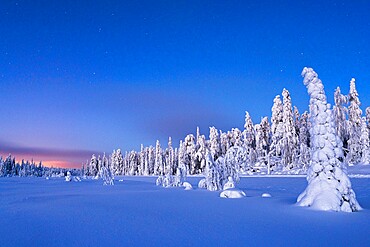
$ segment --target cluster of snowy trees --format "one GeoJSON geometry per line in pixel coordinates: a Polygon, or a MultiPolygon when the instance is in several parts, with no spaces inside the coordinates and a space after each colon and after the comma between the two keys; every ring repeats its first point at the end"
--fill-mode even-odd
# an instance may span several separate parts
{"type": "Polygon", "coordinates": [[[32,160],[31,162],[29,161],[22,160],[20,163],[15,161],[17,160],[10,154],[4,161],[2,157],[0,157],[0,177],[13,177],[11,176],[29,177],[27,176],[41,177],[64,176],[68,170],[74,175],[80,175],[80,169],[72,169],[60,168],[46,167],[42,165],[42,161],[37,164],[32,160]]]}
{"type": "MultiPolygon", "coordinates": [[[[187,135],[184,140],[180,141],[179,148],[174,148],[170,137],[166,146],[162,146],[158,140],[155,146],[145,147],[142,144],[140,152],[132,151],[122,154],[120,149],[115,150],[108,158],[105,154],[101,157],[93,155],[90,161],[83,166],[83,174],[87,176],[98,176],[102,166],[107,167],[113,175],[141,175],[146,176],[150,175],[163,176],[164,183],[178,183],[171,180],[188,175],[211,173],[214,166],[223,171],[231,171],[236,174],[242,173],[247,174],[263,173],[267,174],[286,173],[306,173],[311,159],[311,139],[309,131],[311,127],[310,114],[306,111],[300,114],[298,108],[292,105],[292,100],[288,90],[283,89],[282,95],[278,95],[273,99],[272,114],[270,121],[267,116],[262,118],[260,123],[255,124],[247,111],[246,111],[244,129],[234,128],[227,133],[210,126],[208,137],[201,134],[198,127],[195,136],[191,134],[187,135]]],[[[366,109],[366,117],[362,117],[359,98],[355,85],[355,81],[353,78],[350,83],[350,91],[347,95],[343,95],[338,87],[334,94],[335,104],[332,110],[336,133],[341,139],[344,152],[343,160],[350,165],[362,163],[370,163],[370,146],[369,133],[370,107],[366,109]]],[[[222,175],[213,175],[223,177],[223,181],[227,181],[230,174],[226,173],[222,175]]],[[[231,173],[234,180],[239,179],[231,173]]]]}

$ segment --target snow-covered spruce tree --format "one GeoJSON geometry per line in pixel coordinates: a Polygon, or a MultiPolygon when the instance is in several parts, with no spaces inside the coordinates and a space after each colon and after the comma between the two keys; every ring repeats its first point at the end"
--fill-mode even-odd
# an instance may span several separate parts
{"type": "Polygon", "coordinates": [[[366,122],[366,118],[364,117],[362,118],[361,135],[360,139],[361,153],[361,163],[364,164],[370,164],[370,141],[369,134],[370,132],[366,122]]]}
{"type": "Polygon", "coordinates": [[[289,91],[284,88],[282,93],[283,97],[283,124],[284,132],[283,130],[282,149],[282,162],[285,168],[289,170],[293,168],[293,164],[296,154],[297,156],[297,151],[298,141],[295,127],[294,123],[292,107],[291,99],[289,91]]]}
{"type": "Polygon", "coordinates": [[[204,135],[200,135],[198,138],[198,148],[196,152],[196,154],[197,160],[200,165],[198,173],[200,174],[204,172],[206,165],[206,159],[205,161],[206,155],[206,151],[207,147],[206,140],[204,135]]]}
{"type": "Polygon", "coordinates": [[[246,150],[247,154],[247,161],[248,166],[252,166],[255,164],[256,160],[255,145],[256,147],[255,132],[255,131],[253,123],[251,118],[248,112],[246,110],[245,121],[245,122],[243,134],[243,145],[246,150]]]}
{"type": "Polygon", "coordinates": [[[367,107],[366,110],[366,118],[368,125],[369,129],[370,127],[369,128],[370,123],[370,107],[367,107]]]}
{"type": "Polygon", "coordinates": [[[210,191],[217,191],[222,190],[223,187],[222,180],[223,175],[221,170],[220,163],[216,163],[214,160],[213,155],[209,150],[207,150],[206,155],[206,163],[205,178],[200,181],[199,183],[199,187],[201,188],[205,188],[210,191]]]}
{"type": "Polygon", "coordinates": [[[333,110],[336,132],[339,137],[342,141],[343,143],[343,147],[346,148],[347,147],[348,137],[347,125],[346,118],[347,113],[348,115],[348,110],[344,105],[348,103],[348,99],[345,95],[341,94],[341,90],[338,86],[334,94],[334,100],[335,104],[333,108],[333,110]]]}
{"type": "Polygon", "coordinates": [[[347,175],[343,172],[341,167],[343,158],[342,143],[340,139],[336,134],[335,125],[330,106],[327,102],[322,82],[312,68],[305,67],[302,72],[304,79],[303,83],[307,87],[310,98],[310,120],[312,124],[310,131],[311,141],[311,151],[312,153],[310,167],[307,174],[308,185],[304,192],[297,198],[297,205],[302,206],[308,206],[318,210],[353,212],[361,209],[355,197],[355,194],[351,187],[351,183],[347,175]]]}
{"type": "Polygon", "coordinates": [[[99,167],[98,161],[97,157],[93,154],[90,161],[89,167],[90,172],[90,176],[96,177],[98,175],[99,167]]]}
{"type": "Polygon", "coordinates": [[[265,118],[262,118],[261,123],[255,125],[256,135],[256,147],[257,159],[258,161],[256,165],[261,168],[266,168],[266,169],[269,175],[270,171],[270,156],[269,158],[270,150],[270,127],[269,122],[267,117],[263,117],[265,118]]]}
{"type": "Polygon", "coordinates": [[[232,145],[234,146],[241,147],[243,145],[242,138],[243,138],[242,136],[242,132],[237,128],[232,128],[232,132],[231,130],[232,136],[232,145]]]}
{"type": "Polygon", "coordinates": [[[159,140],[156,141],[155,154],[155,158],[154,171],[154,175],[160,175],[158,176],[164,175],[163,160],[162,151],[159,140]]]}
{"type": "Polygon", "coordinates": [[[348,147],[347,162],[352,165],[357,164],[361,161],[361,147],[360,143],[361,131],[361,124],[362,126],[361,118],[362,112],[360,108],[360,103],[358,95],[355,84],[355,80],[353,77],[350,83],[349,102],[350,104],[348,108],[349,114],[349,134],[348,147]]]}
{"type": "Polygon", "coordinates": [[[138,171],[138,165],[139,161],[137,152],[133,150],[129,153],[129,164],[128,162],[129,168],[129,175],[132,176],[137,175],[138,171]]]}
{"type": "Polygon", "coordinates": [[[104,154],[101,163],[102,161],[99,172],[100,176],[101,177],[103,181],[103,185],[114,185],[114,177],[109,166],[109,161],[104,154]]]}
{"type": "Polygon", "coordinates": [[[280,95],[277,95],[274,99],[273,101],[271,122],[271,142],[269,155],[270,159],[270,165],[272,170],[276,170],[279,168],[281,161],[282,145],[282,141],[284,133],[283,116],[283,104],[280,98],[280,95]]]}
{"type": "Polygon", "coordinates": [[[299,151],[298,164],[300,164],[301,171],[306,172],[308,168],[310,160],[310,152],[309,148],[310,142],[309,136],[308,115],[307,111],[306,111],[301,115],[300,120],[299,129],[300,127],[299,134],[299,151]]]}
{"type": "Polygon", "coordinates": [[[186,151],[187,158],[183,161],[187,160],[185,161],[189,162],[185,165],[187,165],[187,170],[189,173],[190,174],[195,174],[199,167],[199,165],[197,161],[196,153],[196,149],[195,138],[193,134],[188,134],[185,138],[183,144],[186,151]]]}
{"type": "Polygon", "coordinates": [[[213,157],[214,161],[215,160],[221,155],[220,144],[220,140],[219,136],[218,131],[213,125],[211,128],[210,126],[209,139],[209,146],[210,152],[213,157]]]}

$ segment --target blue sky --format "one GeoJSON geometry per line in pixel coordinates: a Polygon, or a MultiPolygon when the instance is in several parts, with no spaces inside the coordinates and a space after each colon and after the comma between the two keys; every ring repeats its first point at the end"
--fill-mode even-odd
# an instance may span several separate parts
{"type": "Polygon", "coordinates": [[[370,17],[368,13],[370,5],[367,1],[10,1],[3,1],[0,7],[1,22],[0,57],[0,155],[5,156],[10,152],[19,158],[61,162],[59,164],[78,166],[89,157],[89,153],[109,152],[118,147],[124,150],[139,149],[141,143],[153,146],[158,138],[164,146],[169,135],[177,142],[200,125],[201,133],[208,135],[208,127],[213,126],[226,131],[234,127],[242,128],[246,109],[250,112],[255,123],[260,121],[262,116],[269,116],[273,98],[285,87],[291,92],[293,102],[302,112],[308,109],[308,97],[300,75],[303,66],[312,66],[323,80],[330,103],[335,88],[339,85],[344,93],[348,92],[350,79],[355,76],[363,110],[370,105],[369,93],[370,71],[370,17]]]}

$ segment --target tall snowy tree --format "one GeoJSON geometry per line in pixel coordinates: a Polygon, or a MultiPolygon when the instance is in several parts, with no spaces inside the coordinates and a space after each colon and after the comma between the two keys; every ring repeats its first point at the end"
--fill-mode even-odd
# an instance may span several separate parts
{"type": "Polygon", "coordinates": [[[361,135],[360,139],[361,153],[361,163],[364,164],[370,164],[370,138],[369,134],[370,132],[366,122],[366,118],[364,117],[362,118],[361,135]]]}
{"type": "Polygon", "coordinates": [[[343,147],[347,149],[348,135],[346,117],[347,113],[348,115],[348,109],[343,105],[347,104],[348,100],[346,96],[340,93],[342,92],[338,86],[334,94],[334,99],[335,105],[333,108],[334,119],[336,128],[336,132],[338,136],[339,136],[343,143],[343,147]]]}
{"type": "Polygon", "coordinates": [[[164,167],[163,160],[162,151],[159,140],[156,141],[155,153],[155,157],[154,172],[155,175],[164,175],[164,167]]]}
{"type": "Polygon", "coordinates": [[[293,164],[295,157],[297,153],[297,147],[298,141],[293,116],[292,106],[291,99],[289,91],[284,88],[282,93],[283,97],[283,126],[284,132],[283,130],[282,147],[282,162],[286,169],[290,169],[293,168],[293,164]]]}
{"type": "Polygon", "coordinates": [[[98,175],[99,170],[99,166],[97,157],[96,157],[94,153],[92,156],[89,164],[90,176],[93,176],[94,177],[98,175]]]}
{"type": "Polygon", "coordinates": [[[209,140],[209,146],[210,152],[213,157],[214,161],[215,160],[220,156],[220,141],[218,131],[215,127],[210,127],[209,140]]]}
{"type": "Polygon", "coordinates": [[[349,123],[350,127],[349,132],[348,149],[347,160],[349,164],[353,165],[359,163],[361,160],[361,147],[360,143],[361,133],[361,127],[362,123],[361,118],[362,112],[360,108],[360,103],[358,95],[355,84],[355,80],[353,77],[350,83],[349,102],[350,104],[348,109],[349,113],[349,123]]]}
{"type": "Polygon", "coordinates": [[[262,119],[260,124],[256,124],[255,126],[256,132],[256,151],[258,159],[259,166],[266,167],[269,173],[270,167],[269,155],[270,141],[270,127],[269,122],[267,117],[262,118],[262,119]]]}
{"type": "Polygon", "coordinates": [[[307,174],[308,185],[304,192],[298,198],[296,203],[300,206],[308,206],[320,210],[336,211],[353,212],[361,209],[355,197],[355,194],[351,187],[350,181],[348,177],[342,170],[343,153],[342,148],[342,143],[335,130],[335,124],[330,107],[327,102],[323,84],[312,68],[305,67],[302,72],[304,79],[303,83],[307,87],[310,98],[310,120],[312,124],[310,131],[311,141],[311,160],[310,167],[307,174]]]}
{"type": "Polygon", "coordinates": [[[299,128],[300,128],[299,133],[299,155],[298,162],[300,165],[303,172],[307,171],[310,159],[310,154],[309,147],[310,143],[309,134],[308,117],[308,114],[306,111],[301,115],[300,119],[300,123],[299,128]]]}
{"type": "Polygon", "coordinates": [[[243,145],[246,150],[247,160],[247,165],[252,166],[256,163],[256,155],[255,148],[256,144],[255,135],[255,131],[253,123],[251,118],[248,112],[246,111],[245,117],[245,121],[243,135],[243,141],[244,145],[243,145]]]}
{"type": "Polygon", "coordinates": [[[277,95],[273,101],[271,122],[271,142],[269,155],[272,169],[274,170],[278,167],[281,162],[281,156],[283,147],[283,143],[282,140],[284,135],[283,112],[283,104],[281,100],[279,95],[277,95]]]}

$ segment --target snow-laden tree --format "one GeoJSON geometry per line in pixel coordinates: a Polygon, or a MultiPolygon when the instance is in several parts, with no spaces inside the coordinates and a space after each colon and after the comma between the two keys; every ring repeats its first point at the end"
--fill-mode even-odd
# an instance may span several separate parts
{"type": "Polygon", "coordinates": [[[186,153],[186,148],[182,141],[180,141],[180,144],[178,152],[178,169],[180,174],[183,181],[181,182],[186,181],[186,177],[188,173],[188,166],[186,165],[188,162],[188,157],[186,153]]]}
{"type": "Polygon", "coordinates": [[[256,158],[255,145],[256,147],[255,132],[254,125],[250,116],[248,112],[246,111],[245,117],[245,121],[243,135],[243,146],[246,150],[247,154],[247,159],[246,164],[247,162],[248,166],[253,166],[256,162],[256,158]]]}
{"type": "MultiPolygon", "coordinates": [[[[300,130],[300,118],[301,116],[297,107],[295,105],[293,108],[294,128],[295,126],[296,135],[299,136],[300,130]]],[[[298,140],[299,142],[299,137],[298,140]]]]}
{"type": "Polygon", "coordinates": [[[369,124],[370,126],[370,107],[367,107],[366,110],[366,120],[368,124],[369,128],[370,128],[369,124]]]}
{"type": "MultiPolygon", "coordinates": [[[[215,191],[222,190],[223,186],[222,181],[223,176],[222,171],[222,167],[221,167],[223,162],[215,162],[213,156],[213,154],[208,150],[207,149],[206,156],[206,163],[205,178],[200,181],[199,186],[201,188],[205,188],[210,191],[215,191]]],[[[218,160],[219,160],[223,159],[222,158],[221,156],[218,160]]]]}
{"type": "Polygon", "coordinates": [[[336,132],[338,136],[339,136],[343,143],[343,147],[346,148],[347,146],[348,139],[348,135],[346,117],[348,113],[348,109],[344,105],[348,103],[348,99],[345,95],[341,94],[341,90],[338,86],[334,94],[334,99],[335,105],[333,108],[334,119],[336,128],[336,132]]]}
{"type": "Polygon", "coordinates": [[[256,135],[256,150],[258,163],[256,165],[267,168],[268,172],[270,172],[270,161],[269,157],[270,149],[270,127],[269,122],[267,117],[263,117],[265,118],[262,118],[261,123],[255,125],[256,135]]]}
{"type": "Polygon", "coordinates": [[[218,130],[214,127],[210,127],[209,140],[209,146],[210,152],[213,157],[214,161],[215,160],[221,155],[220,144],[220,140],[218,130]]]}
{"type": "Polygon", "coordinates": [[[347,162],[352,165],[359,163],[361,160],[361,147],[360,143],[361,133],[361,127],[362,123],[361,118],[362,112],[360,108],[360,103],[358,95],[355,84],[355,80],[353,77],[350,83],[349,102],[350,104],[348,108],[349,114],[349,126],[350,124],[349,134],[348,147],[347,162]]]}
{"type": "Polygon", "coordinates": [[[361,153],[361,163],[364,164],[370,164],[370,141],[369,134],[370,132],[366,122],[366,118],[364,117],[362,118],[361,135],[360,139],[361,153]]]}
{"type": "Polygon", "coordinates": [[[118,150],[113,150],[111,157],[111,171],[113,175],[121,175],[122,173],[123,161],[123,157],[120,149],[116,149],[118,150]]]}
{"type": "Polygon", "coordinates": [[[312,124],[310,131],[311,141],[311,158],[310,167],[307,174],[308,185],[304,192],[298,198],[296,203],[300,206],[308,206],[319,210],[351,212],[356,211],[361,209],[355,197],[355,194],[351,187],[351,183],[348,177],[342,170],[343,153],[341,140],[336,133],[335,124],[329,104],[327,102],[323,84],[312,68],[305,67],[302,72],[304,79],[303,83],[307,87],[310,98],[310,120],[312,124]]]}
{"type": "Polygon", "coordinates": [[[200,135],[198,138],[198,148],[196,152],[197,162],[199,165],[199,169],[197,173],[201,173],[204,172],[206,165],[206,152],[207,146],[206,139],[204,135],[200,135]]]}
{"type": "Polygon", "coordinates": [[[243,146],[243,140],[242,142],[243,137],[242,136],[242,132],[237,128],[232,128],[231,132],[232,134],[232,146],[240,147],[243,146]]]}
{"type": "Polygon", "coordinates": [[[162,151],[159,140],[156,141],[155,153],[155,157],[154,172],[155,175],[164,175],[164,169],[163,158],[162,151]]]}
{"type": "Polygon", "coordinates": [[[101,177],[103,181],[103,185],[114,185],[114,176],[112,172],[111,171],[109,161],[105,154],[104,153],[102,160],[101,159],[101,164],[99,172],[100,176],[101,177]]]}
{"type": "Polygon", "coordinates": [[[281,160],[286,169],[292,169],[294,160],[297,153],[298,140],[294,123],[292,107],[291,99],[289,91],[284,88],[282,93],[283,97],[283,126],[284,132],[283,130],[282,147],[281,160]]]}
{"type": "Polygon", "coordinates": [[[99,170],[99,166],[97,157],[93,154],[90,161],[89,165],[90,169],[90,176],[96,177],[98,174],[99,170]]]}
{"type": "Polygon", "coordinates": [[[230,140],[228,133],[226,132],[222,132],[220,129],[220,136],[219,134],[220,140],[220,156],[224,156],[229,148],[230,148],[231,144],[231,138],[230,140]]]}
{"type": "Polygon", "coordinates": [[[227,180],[229,176],[230,177],[232,178],[234,182],[238,182],[239,180],[239,173],[244,172],[246,172],[249,168],[247,163],[248,159],[248,156],[246,148],[239,146],[232,146],[227,152],[223,160],[224,164],[224,167],[223,180],[227,180]]]}
{"type": "Polygon", "coordinates": [[[310,142],[309,136],[308,115],[307,111],[306,111],[301,115],[300,120],[299,129],[300,127],[299,134],[299,154],[298,163],[302,167],[300,167],[303,172],[307,171],[309,165],[310,159],[310,152],[309,148],[310,142]]]}
{"type": "Polygon", "coordinates": [[[275,171],[281,162],[281,157],[283,146],[282,140],[284,135],[283,112],[283,104],[281,100],[280,95],[278,95],[274,98],[273,105],[271,111],[272,111],[271,124],[271,142],[269,155],[271,163],[272,169],[275,171]]]}
{"type": "Polygon", "coordinates": [[[189,162],[185,165],[187,166],[187,170],[189,173],[190,174],[194,175],[198,169],[199,167],[198,160],[197,162],[196,149],[195,138],[193,134],[188,134],[185,138],[183,144],[186,151],[187,158],[183,160],[189,162]]]}

